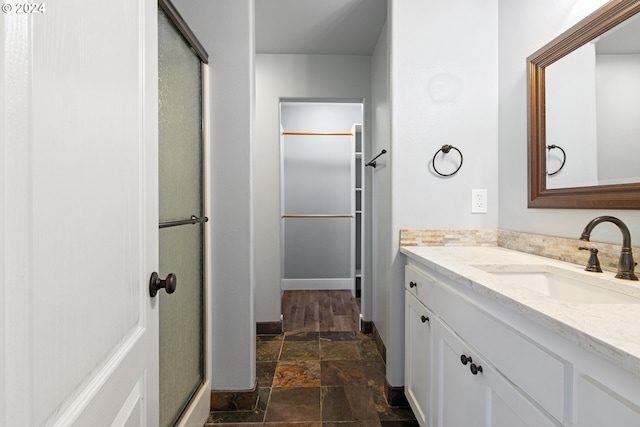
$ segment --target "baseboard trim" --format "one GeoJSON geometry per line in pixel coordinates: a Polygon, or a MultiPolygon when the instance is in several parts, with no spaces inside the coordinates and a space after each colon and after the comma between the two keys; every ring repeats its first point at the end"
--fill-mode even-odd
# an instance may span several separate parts
{"type": "Polygon", "coordinates": [[[350,290],[355,296],[354,282],[354,278],[337,278],[335,279],[282,279],[281,284],[281,289],[284,290],[350,290]]]}
{"type": "MultiPolygon", "coordinates": [[[[385,385],[384,390],[386,399],[388,404],[393,407],[408,407],[409,404],[405,394],[404,386],[396,387],[390,385],[385,374],[385,385]]],[[[386,347],[383,342],[377,329],[374,322],[370,322],[360,321],[363,323],[370,323],[371,332],[373,335],[374,340],[386,366],[386,347]]]]}
{"type": "Polygon", "coordinates": [[[408,401],[405,395],[405,391],[403,386],[399,387],[395,387],[390,385],[385,378],[385,393],[388,404],[393,407],[408,407],[409,405],[408,401]]]}
{"type": "Polygon", "coordinates": [[[373,330],[373,322],[371,321],[367,321],[360,319],[360,331],[364,334],[371,334],[373,330]]]}
{"type": "Polygon", "coordinates": [[[386,366],[386,347],[383,342],[376,327],[374,322],[371,322],[372,331],[374,340],[379,351],[382,357],[385,364],[386,366]]]}
{"type": "Polygon", "coordinates": [[[256,335],[274,335],[281,334],[283,331],[282,321],[278,321],[274,322],[256,322],[256,335]]]}
{"type": "Polygon", "coordinates": [[[211,411],[249,411],[255,409],[258,401],[259,391],[256,379],[256,382],[253,389],[236,391],[215,390],[211,390],[211,398],[210,405],[211,411]]]}

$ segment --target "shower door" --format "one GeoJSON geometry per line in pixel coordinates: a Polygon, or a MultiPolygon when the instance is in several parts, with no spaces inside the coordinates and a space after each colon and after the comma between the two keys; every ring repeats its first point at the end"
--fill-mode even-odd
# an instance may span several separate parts
{"type": "Polygon", "coordinates": [[[201,394],[205,381],[205,363],[204,241],[205,222],[203,181],[202,86],[202,60],[184,36],[184,25],[179,29],[164,11],[159,9],[159,36],[159,239],[160,278],[167,278],[167,284],[171,273],[178,282],[174,289],[161,290],[158,294],[160,310],[159,340],[160,390],[160,427],[174,426],[189,407],[195,394],[201,394]]]}

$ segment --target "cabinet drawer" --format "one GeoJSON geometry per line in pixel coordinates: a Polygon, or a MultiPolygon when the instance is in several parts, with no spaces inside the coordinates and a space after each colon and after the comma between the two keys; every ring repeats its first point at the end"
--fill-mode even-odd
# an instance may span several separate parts
{"type": "Polygon", "coordinates": [[[434,286],[435,282],[434,280],[425,274],[411,266],[405,266],[405,286],[406,290],[416,297],[421,303],[428,307],[431,305],[429,300],[431,291],[430,289],[434,286]]]}
{"type": "Polygon", "coordinates": [[[562,358],[537,344],[468,302],[439,283],[431,288],[431,295],[438,310],[434,310],[461,338],[472,346],[498,369],[506,378],[523,391],[559,421],[563,422],[570,419],[572,365],[562,358]]]}

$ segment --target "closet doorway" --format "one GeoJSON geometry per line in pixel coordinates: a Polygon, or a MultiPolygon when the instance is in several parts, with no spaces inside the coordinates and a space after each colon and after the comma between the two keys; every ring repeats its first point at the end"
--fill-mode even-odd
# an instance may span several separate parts
{"type": "Polygon", "coordinates": [[[281,282],[283,327],[284,331],[299,330],[359,330],[362,272],[363,179],[362,155],[363,145],[363,101],[328,101],[282,100],[280,104],[281,154],[281,282]]]}

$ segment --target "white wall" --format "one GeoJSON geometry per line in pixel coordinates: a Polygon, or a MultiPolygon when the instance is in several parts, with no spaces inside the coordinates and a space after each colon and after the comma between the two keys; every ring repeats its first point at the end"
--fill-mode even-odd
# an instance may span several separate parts
{"type": "MultiPolygon", "coordinates": [[[[531,54],[603,4],[605,0],[570,0],[559,2],[555,0],[499,0],[499,47],[500,57],[499,74],[500,130],[499,161],[500,185],[499,226],[504,229],[567,237],[577,238],[588,221],[598,215],[615,215],[628,225],[632,234],[632,244],[640,242],[640,211],[541,209],[527,209],[527,105],[526,58],[531,54]]],[[[596,227],[591,239],[621,244],[620,233],[615,226],[609,224],[596,227]]]]}
{"type": "Polygon", "coordinates": [[[248,390],[255,386],[255,337],[254,300],[253,235],[252,229],[253,213],[253,161],[252,144],[254,124],[254,0],[174,0],[173,2],[210,55],[211,141],[211,165],[212,175],[210,185],[211,206],[212,252],[207,256],[212,265],[212,293],[210,297],[210,307],[212,314],[212,390],[248,390]]]}
{"type": "Polygon", "coordinates": [[[282,131],[334,132],[351,132],[354,123],[362,123],[363,117],[363,108],[361,103],[321,102],[283,102],[281,105],[281,118],[282,131]]]}
{"type": "Polygon", "coordinates": [[[404,258],[398,251],[400,228],[425,227],[490,228],[498,227],[498,96],[498,19],[497,0],[430,2],[418,0],[397,0],[391,2],[391,136],[392,140],[390,156],[392,169],[391,186],[392,225],[389,258],[383,260],[389,267],[389,282],[377,284],[389,287],[389,306],[388,327],[383,338],[387,346],[387,379],[392,386],[403,385],[403,332],[404,314],[403,271],[404,258]],[[463,166],[457,174],[448,178],[439,177],[430,170],[429,162],[443,144],[452,144],[461,150],[464,156],[463,166]],[[488,214],[471,214],[471,190],[475,188],[488,189],[488,214]]]}
{"type": "Polygon", "coordinates": [[[372,249],[372,278],[371,319],[384,342],[388,343],[390,316],[389,306],[390,298],[389,262],[392,242],[391,219],[391,164],[389,160],[393,154],[390,149],[391,145],[390,75],[389,52],[389,22],[388,20],[376,45],[372,59],[372,115],[373,119],[372,142],[372,153],[378,154],[383,149],[387,150],[387,154],[383,155],[376,160],[376,169],[369,167],[364,170],[372,179],[371,199],[372,205],[372,231],[371,235],[372,249]]]}
{"type": "Polygon", "coordinates": [[[279,322],[281,313],[280,272],[281,261],[280,240],[280,213],[279,178],[280,152],[279,103],[281,98],[296,98],[365,99],[365,128],[370,120],[370,57],[361,56],[317,55],[274,55],[260,54],[255,56],[256,76],[256,126],[254,155],[255,159],[255,178],[254,205],[256,214],[255,221],[255,267],[256,275],[255,298],[255,322],[279,322]]]}

